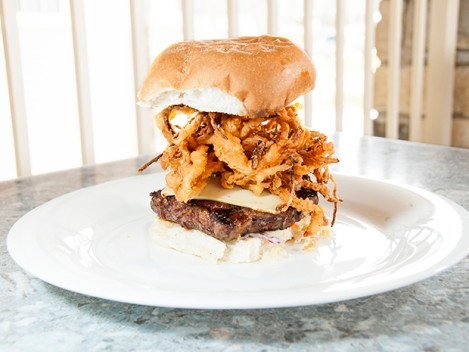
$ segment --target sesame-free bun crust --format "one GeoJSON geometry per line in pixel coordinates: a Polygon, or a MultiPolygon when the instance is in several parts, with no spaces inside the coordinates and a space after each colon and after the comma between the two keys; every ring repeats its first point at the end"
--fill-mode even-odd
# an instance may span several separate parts
{"type": "Polygon", "coordinates": [[[201,111],[218,112],[243,116],[265,116],[270,115],[293,102],[295,99],[313,89],[316,75],[313,64],[305,52],[288,39],[270,36],[244,37],[228,39],[180,42],[169,47],[156,57],[138,94],[139,105],[155,107],[160,110],[171,105],[183,104],[201,111]]]}

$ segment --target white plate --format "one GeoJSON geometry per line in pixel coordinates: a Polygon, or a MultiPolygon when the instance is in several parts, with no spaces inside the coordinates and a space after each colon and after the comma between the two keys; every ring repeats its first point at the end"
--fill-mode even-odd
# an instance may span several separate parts
{"type": "Polygon", "coordinates": [[[117,301],[158,306],[189,308],[257,308],[295,306],[331,302],[375,294],[404,286],[426,278],[454,264],[469,252],[469,214],[461,207],[432,193],[415,188],[359,177],[336,175],[340,193],[344,201],[340,208],[334,240],[325,241],[312,251],[292,253],[288,258],[274,262],[260,262],[247,264],[209,263],[201,259],[156,246],[147,233],[154,217],[149,207],[149,193],[163,185],[163,173],[123,179],[83,189],[67,194],[38,207],[21,218],[12,228],[8,236],[8,249],[14,260],[30,274],[59,287],[84,294],[117,301]]]}

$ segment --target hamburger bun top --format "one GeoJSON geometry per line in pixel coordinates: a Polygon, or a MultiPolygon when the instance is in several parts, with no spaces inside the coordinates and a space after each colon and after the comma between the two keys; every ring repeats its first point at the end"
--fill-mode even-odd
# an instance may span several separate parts
{"type": "Polygon", "coordinates": [[[160,110],[172,105],[184,104],[200,111],[227,113],[234,115],[255,117],[270,115],[287,106],[297,98],[313,89],[316,76],[315,68],[306,53],[288,39],[271,36],[262,36],[258,37],[243,37],[227,39],[179,42],[169,47],[156,57],[138,94],[139,104],[160,110]]]}

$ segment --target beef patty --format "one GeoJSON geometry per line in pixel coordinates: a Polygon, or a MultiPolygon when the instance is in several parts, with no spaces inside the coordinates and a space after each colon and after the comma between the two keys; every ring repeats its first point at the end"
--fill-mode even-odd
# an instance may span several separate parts
{"type": "MultiPolygon", "coordinates": [[[[228,241],[236,239],[240,236],[250,233],[257,233],[276,230],[286,229],[303,218],[303,214],[290,206],[286,211],[274,214],[258,211],[249,208],[208,200],[191,200],[186,203],[177,201],[174,196],[163,196],[160,190],[151,193],[151,208],[160,218],[177,223],[187,229],[195,229],[210,235],[215,238],[224,241],[228,241]]],[[[317,205],[318,197],[315,191],[307,189],[303,189],[297,192],[298,197],[312,199],[317,205]]]]}

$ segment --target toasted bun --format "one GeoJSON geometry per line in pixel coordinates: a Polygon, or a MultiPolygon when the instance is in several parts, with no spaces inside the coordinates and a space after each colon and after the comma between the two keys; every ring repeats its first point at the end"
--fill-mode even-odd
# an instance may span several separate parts
{"type": "Polygon", "coordinates": [[[139,104],[160,109],[173,105],[183,104],[201,111],[216,112],[253,117],[270,115],[293,102],[295,99],[313,89],[316,76],[315,68],[306,53],[288,39],[270,36],[244,37],[220,40],[192,41],[177,43],[164,50],[154,61],[138,94],[139,104]]]}

